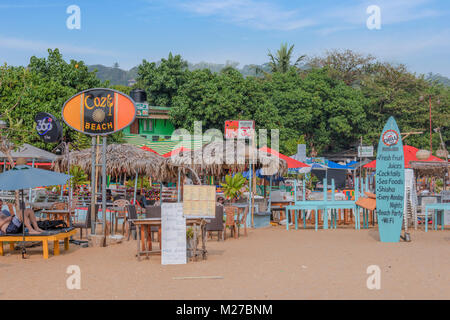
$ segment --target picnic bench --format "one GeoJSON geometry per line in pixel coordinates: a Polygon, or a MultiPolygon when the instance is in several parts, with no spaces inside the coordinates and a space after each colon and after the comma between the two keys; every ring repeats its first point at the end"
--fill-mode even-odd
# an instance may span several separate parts
{"type": "MultiPolygon", "coordinates": [[[[48,232],[49,234],[25,235],[25,241],[33,242],[34,241],[41,241],[43,246],[43,255],[44,259],[48,259],[49,254],[48,245],[49,241],[53,241],[53,254],[56,256],[60,254],[60,250],[59,241],[64,239],[64,248],[66,251],[69,250],[69,238],[77,233],[76,229],[70,228],[64,228],[66,229],[56,231],[48,232]]],[[[24,240],[22,234],[8,234],[0,236],[0,256],[4,256],[4,250],[3,246],[4,242],[9,242],[11,252],[15,251],[14,250],[14,246],[15,242],[20,242],[24,240]]]]}

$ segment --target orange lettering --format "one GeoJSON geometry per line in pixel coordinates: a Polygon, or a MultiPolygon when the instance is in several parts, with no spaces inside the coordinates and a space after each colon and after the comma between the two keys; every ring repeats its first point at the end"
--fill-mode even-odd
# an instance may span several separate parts
{"type": "Polygon", "coordinates": [[[88,98],[90,97],[88,94],[85,98],[84,104],[87,109],[91,110],[95,107],[93,106],[89,106],[87,100],[88,102],[88,98]]]}

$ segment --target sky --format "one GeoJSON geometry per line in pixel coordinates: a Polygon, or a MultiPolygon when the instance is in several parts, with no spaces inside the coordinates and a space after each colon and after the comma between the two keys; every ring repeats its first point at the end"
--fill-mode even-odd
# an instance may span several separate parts
{"type": "Polygon", "coordinates": [[[323,55],[327,49],[350,49],[361,53],[373,55],[382,61],[406,64],[410,71],[420,74],[431,72],[450,77],[450,0],[444,0],[278,0],[144,0],[110,1],[98,0],[85,1],[79,0],[0,0],[0,62],[12,65],[27,65],[31,56],[46,57],[48,48],[59,48],[65,59],[83,60],[88,64],[103,64],[111,67],[116,61],[122,69],[130,69],[144,60],[155,61],[168,56],[169,52],[182,55],[184,59],[194,63],[203,61],[214,63],[239,62],[239,67],[249,64],[261,64],[268,61],[268,50],[274,52],[285,42],[295,45],[294,58],[304,54],[311,56],[323,55]],[[73,12],[66,11],[71,4],[80,7],[80,29],[68,29],[67,22],[73,12]],[[380,29],[368,29],[367,20],[373,21],[373,11],[366,12],[371,5],[380,8],[380,29]]]}

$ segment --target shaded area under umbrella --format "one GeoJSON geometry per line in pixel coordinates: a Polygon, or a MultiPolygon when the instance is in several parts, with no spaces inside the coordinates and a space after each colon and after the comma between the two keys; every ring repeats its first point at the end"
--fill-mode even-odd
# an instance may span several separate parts
{"type": "Polygon", "coordinates": [[[23,189],[64,184],[72,177],[66,174],[40,169],[34,168],[24,165],[19,165],[0,174],[0,190],[21,190],[21,199],[22,205],[20,205],[22,212],[22,235],[23,237],[22,254],[23,259],[26,252],[25,247],[25,232],[24,217],[25,205],[23,193],[23,189]]]}

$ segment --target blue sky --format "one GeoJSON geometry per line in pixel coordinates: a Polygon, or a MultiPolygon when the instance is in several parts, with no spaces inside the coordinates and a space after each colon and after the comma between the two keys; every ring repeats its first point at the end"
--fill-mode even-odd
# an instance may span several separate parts
{"type": "Polygon", "coordinates": [[[155,61],[167,56],[170,51],[181,55],[190,62],[205,62],[224,63],[228,60],[240,62],[240,67],[246,64],[267,62],[267,50],[276,51],[283,41],[295,45],[295,54],[319,55],[328,49],[350,49],[364,53],[370,53],[380,59],[396,63],[405,63],[411,71],[419,73],[437,72],[450,78],[450,0],[319,0],[313,1],[279,0],[131,0],[125,1],[39,0],[0,0],[0,62],[15,65],[26,65],[31,55],[46,56],[46,49],[58,47],[66,59],[84,60],[88,64],[100,64],[111,65],[117,61],[122,68],[128,69],[138,64],[144,59],[155,61]],[[74,4],[81,8],[81,30],[70,30],[66,27],[67,7],[74,4]],[[378,5],[381,10],[381,30],[369,30],[366,26],[367,15],[366,10],[369,5],[378,5]]]}

